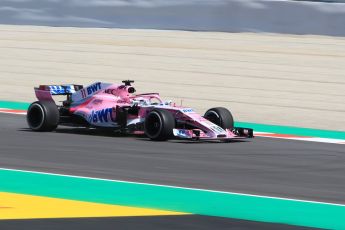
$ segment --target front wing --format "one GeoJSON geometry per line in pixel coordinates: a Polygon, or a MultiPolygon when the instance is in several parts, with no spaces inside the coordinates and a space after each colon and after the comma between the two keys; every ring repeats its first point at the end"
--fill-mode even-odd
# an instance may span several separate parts
{"type": "Polygon", "coordinates": [[[231,130],[227,129],[226,130],[226,134],[222,134],[218,135],[214,133],[206,133],[199,129],[173,129],[173,133],[175,137],[183,139],[198,140],[224,140],[241,139],[252,138],[254,137],[253,133],[253,129],[236,127],[231,130]]]}

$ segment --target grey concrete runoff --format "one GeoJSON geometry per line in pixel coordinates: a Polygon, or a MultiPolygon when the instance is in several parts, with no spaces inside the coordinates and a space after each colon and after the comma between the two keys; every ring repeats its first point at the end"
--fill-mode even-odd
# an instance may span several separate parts
{"type": "Polygon", "coordinates": [[[24,101],[31,102],[35,100],[33,87],[42,84],[74,83],[87,85],[97,81],[116,82],[126,79],[133,79],[138,92],[159,92],[164,99],[171,99],[185,106],[191,106],[201,113],[212,107],[221,106],[227,107],[233,112],[235,120],[268,124],[286,125],[345,131],[345,39],[340,37],[283,35],[279,34],[195,32],[178,31],[69,28],[39,27],[35,26],[11,26],[1,25],[0,30],[0,100],[24,101]]]}
{"type": "Polygon", "coordinates": [[[48,133],[31,132],[27,128],[24,116],[16,115],[0,114],[0,167],[7,168],[38,171],[101,178],[187,187],[279,197],[345,204],[344,194],[345,186],[345,148],[341,145],[261,138],[256,138],[241,142],[225,143],[197,143],[180,141],[158,142],[152,142],[145,138],[133,137],[124,137],[82,129],[74,129],[59,127],[56,132],[48,133]]]}
{"type": "Polygon", "coordinates": [[[1,0],[0,5],[0,24],[33,25],[79,27],[131,28],[140,29],[160,29],[202,31],[243,32],[261,32],[295,34],[306,34],[340,36],[345,36],[345,4],[338,0],[324,1],[263,0],[153,0],[74,0],[56,0],[52,1],[42,0],[1,0]]]}

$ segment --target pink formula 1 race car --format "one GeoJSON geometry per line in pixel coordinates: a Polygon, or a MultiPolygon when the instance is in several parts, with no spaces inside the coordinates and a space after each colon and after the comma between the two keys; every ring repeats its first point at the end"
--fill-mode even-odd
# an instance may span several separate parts
{"type": "Polygon", "coordinates": [[[170,102],[163,101],[157,93],[135,94],[135,88],[131,85],[134,81],[127,80],[120,84],[113,84],[98,82],[86,87],[79,85],[42,85],[35,89],[36,96],[38,100],[30,105],[27,114],[27,122],[30,128],[35,131],[53,131],[59,125],[98,128],[106,128],[126,134],[144,134],[152,140],[159,141],[175,138],[180,138],[194,140],[222,140],[227,141],[235,139],[253,138],[253,130],[246,128],[234,128],[234,123],[233,118],[229,110],[219,107],[210,109],[202,116],[195,112],[192,108],[182,107],[170,102]],[[67,99],[62,102],[62,105],[57,105],[53,99],[54,95],[66,95],[67,99]]]}

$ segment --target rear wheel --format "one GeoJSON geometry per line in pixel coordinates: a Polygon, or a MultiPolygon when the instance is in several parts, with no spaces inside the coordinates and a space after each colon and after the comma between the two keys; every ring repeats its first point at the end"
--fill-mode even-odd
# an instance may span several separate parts
{"type": "Polygon", "coordinates": [[[151,140],[160,141],[164,141],[172,137],[173,135],[173,130],[175,127],[175,120],[172,114],[169,112],[165,110],[153,109],[148,115],[145,120],[145,133],[151,140]]]}
{"type": "Polygon", "coordinates": [[[55,130],[59,122],[59,112],[57,107],[55,103],[54,102],[46,101],[38,101],[31,104],[27,112],[27,122],[30,128],[34,131],[50,131],[55,130]]]}
{"type": "Polygon", "coordinates": [[[233,129],[234,127],[234,122],[233,117],[231,113],[228,109],[221,107],[215,107],[217,108],[212,108],[207,111],[204,116],[206,119],[219,126],[224,129],[233,129]]]}

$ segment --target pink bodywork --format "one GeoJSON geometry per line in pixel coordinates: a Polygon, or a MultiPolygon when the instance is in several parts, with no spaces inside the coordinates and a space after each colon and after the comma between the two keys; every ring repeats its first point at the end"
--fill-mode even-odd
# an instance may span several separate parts
{"type": "MultiPolygon", "coordinates": [[[[91,85],[81,89],[71,94],[71,103],[69,109],[69,113],[82,117],[91,125],[97,127],[117,127],[116,116],[116,109],[123,107],[136,107],[138,110],[138,115],[134,116],[129,114],[128,118],[127,125],[143,123],[147,115],[151,110],[156,108],[166,110],[172,113],[177,122],[182,121],[195,127],[193,130],[183,129],[174,129],[173,131],[175,136],[180,138],[195,139],[240,139],[244,137],[237,136],[230,130],[225,130],[209,121],[190,108],[178,106],[170,102],[164,102],[160,97],[158,93],[140,94],[135,94],[129,93],[130,86],[97,82],[91,85]]],[[[40,100],[53,100],[51,90],[35,88],[36,97],[40,100]]]]}

